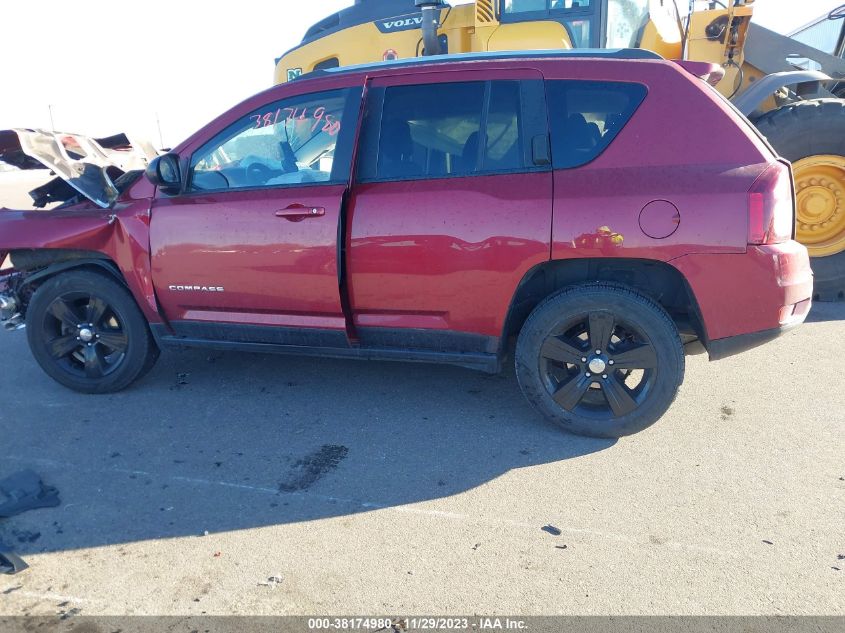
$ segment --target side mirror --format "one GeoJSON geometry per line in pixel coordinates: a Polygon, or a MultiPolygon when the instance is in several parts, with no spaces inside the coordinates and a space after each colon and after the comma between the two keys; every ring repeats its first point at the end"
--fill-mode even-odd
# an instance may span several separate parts
{"type": "Polygon", "coordinates": [[[145,172],[148,179],[160,189],[164,193],[170,195],[178,194],[181,190],[182,181],[179,157],[175,154],[165,154],[154,159],[150,162],[145,172]]]}

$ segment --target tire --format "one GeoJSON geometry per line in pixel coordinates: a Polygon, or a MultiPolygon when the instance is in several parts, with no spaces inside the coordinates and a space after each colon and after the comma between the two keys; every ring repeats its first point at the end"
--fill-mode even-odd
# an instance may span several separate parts
{"type": "Polygon", "coordinates": [[[28,305],[26,313],[27,337],[32,354],[45,373],[67,388],[84,393],[110,393],[122,390],[148,372],[159,356],[159,351],[151,335],[147,322],[129,291],[115,280],[106,275],[89,271],[72,271],[50,278],[37,289],[28,305]]]}
{"type": "MultiPolygon", "coordinates": [[[[769,141],[779,154],[794,163],[813,157],[845,157],[845,99],[817,99],[797,103],[782,107],[767,113],[755,121],[757,128],[769,141]]],[[[834,177],[826,195],[838,200],[834,226],[843,228],[843,232],[835,231],[840,237],[832,237],[830,242],[814,243],[802,237],[800,228],[802,224],[802,210],[799,197],[799,240],[810,248],[815,279],[814,298],[822,300],[845,300],[845,249],[845,221],[845,158],[841,159],[840,168],[832,167],[827,173],[840,174],[838,178],[834,177]]],[[[801,166],[796,164],[796,185],[801,188],[801,166]]]]}
{"type": "Polygon", "coordinates": [[[654,424],[668,409],[674,400],[684,377],[685,363],[683,348],[676,326],[666,312],[652,300],[624,286],[608,283],[597,283],[566,289],[545,299],[530,315],[519,334],[516,350],[516,374],[524,395],[547,419],[573,434],[604,438],[617,438],[638,432],[654,424]]]}
{"type": "Polygon", "coordinates": [[[821,301],[845,301],[845,252],[833,256],[813,258],[812,263],[814,274],[814,299],[821,301]]]}

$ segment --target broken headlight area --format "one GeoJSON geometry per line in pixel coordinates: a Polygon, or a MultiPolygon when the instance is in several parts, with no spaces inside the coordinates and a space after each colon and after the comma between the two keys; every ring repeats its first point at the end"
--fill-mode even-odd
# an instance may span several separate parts
{"type": "Polygon", "coordinates": [[[6,330],[12,331],[22,329],[25,327],[23,302],[19,293],[20,284],[22,277],[20,273],[10,271],[7,275],[0,273],[0,324],[6,330]]]}
{"type": "Polygon", "coordinates": [[[8,294],[0,294],[0,322],[5,330],[9,331],[13,331],[25,328],[25,323],[23,314],[19,311],[20,307],[18,300],[14,295],[8,294]]]}

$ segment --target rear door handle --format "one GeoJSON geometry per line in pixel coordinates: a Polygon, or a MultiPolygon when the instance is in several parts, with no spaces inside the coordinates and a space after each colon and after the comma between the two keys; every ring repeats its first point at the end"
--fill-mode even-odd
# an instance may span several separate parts
{"type": "Polygon", "coordinates": [[[311,217],[321,217],[325,215],[325,207],[320,207],[310,206],[299,204],[292,204],[284,209],[275,211],[276,217],[284,218],[290,221],[299,221],[311,217]]]}

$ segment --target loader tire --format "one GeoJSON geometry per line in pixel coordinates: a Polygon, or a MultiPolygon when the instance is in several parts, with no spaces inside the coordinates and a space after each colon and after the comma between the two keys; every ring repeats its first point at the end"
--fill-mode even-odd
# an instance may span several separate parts
{"type": "Polygon", "coordinates": [[[787,105],[767,113],[754,122],[757,127],[779,154],[792,162],[795,175],[797,203],[797,239],[809,249],[815,278],[814,298],[824,301],[845,300],[845,99],[829,99],[810,100],[787,105]]]}

